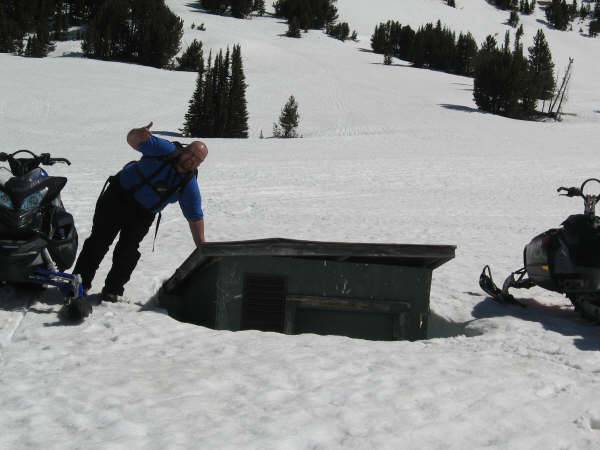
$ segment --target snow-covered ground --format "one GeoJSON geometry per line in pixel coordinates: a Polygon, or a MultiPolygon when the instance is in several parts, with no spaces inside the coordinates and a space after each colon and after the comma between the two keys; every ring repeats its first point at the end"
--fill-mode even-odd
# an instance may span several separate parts
{"type": "MultiPolygon", "coordinates": [[[[526,43],[541,26],[548,37],[558,70],[573,56],[576,67],[563,123],[532,123],[478,113],[472,99],[472,79],[412,68],[400,60],[390,67],[369,51],[369,37],[377,23],[391,18],[415,27],[438,18],[457,30],[472,31],[479,42],[489,33],[503,37],[507,15],[482,0],[460,0],[456,10],[437,0],[339,0],[340,17],[359,31],[360,43],[342,43],[313,30],[299,40],[282,37],[287,25],[268,16],[245,21],[201,13],[185,0],[169,0],[170,7],[186,21],[185,43],[200,38],[208,50],[241,43],[248,82],[251,140],[208,140],[210,155],[200,172],[209,241],[277,237],[306,239],[458,245],[457,258],[434,273],[431,302],[433,335],[452,337],[412,343],[367,342],[339,337],[287,336],[256,332],[226,333],[178,323],[159,311],[140,308],[192,250],[192,240],[177,207],[166,209],[155,254],[150,235],[144,242],[140,264],[127,288],[128,303],[98,307],[86,323],[72,327],[57,324],[58,301],[51,293],[38,300],[4,287],[0,294],[0,448],[254,448],[259,449],[404,448],[600,448],[600,328],[579,319],[566,299],[537,289],[522,293],[532,306],[524,311],[495,305],[481,293],[476,283],[483,264],[491,263],[497,278],[520,266],[522,246],[537,233],[556,225],[583,205],[557,196],[556,186],[575,185],[600,170],[596,146],[600,136],[600,41],[572,32],[549,31],[540,12],[523,19],[526,43]],[[261,130],[268,136],[283,104],[292,93],[299,100],[304,140],[257,139],[261,130]],[[191,23],[205,23],[207,31],[190,30],[191,23]]],[[[104,180],[136,155],[123,142],[128,129],[154,120],[156,132],[169,138],[179,132],[196,75],[60,55],[78,52],[78,43],[60,44],[51,59],[35,60],[0,54],[0,151],[26,148],[72,159],[71,168],[53,167],[53,172],[70,177],[63,199],[74,214],[82,238],[89,233],[94,204],[104,180]]],[[[101,289],[109,258],[99,271],[95,289],[101,289]]]]}

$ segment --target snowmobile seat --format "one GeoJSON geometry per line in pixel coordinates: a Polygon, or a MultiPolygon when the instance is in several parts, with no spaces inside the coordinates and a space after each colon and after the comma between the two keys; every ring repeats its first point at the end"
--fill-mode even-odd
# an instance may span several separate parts
{"type": "Polygon", "coordinates": [[[577,266],[592,267],[600,267],[600,218],[596,217],[592,217],[582,214],[569,216],[563,223],[564,231],[563,236],[569,248],[572,257],[577,266]]]}

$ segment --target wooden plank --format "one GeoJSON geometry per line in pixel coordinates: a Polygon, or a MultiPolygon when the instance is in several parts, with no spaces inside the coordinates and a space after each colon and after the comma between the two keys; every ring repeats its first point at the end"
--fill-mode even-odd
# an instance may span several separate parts
{"type": "Polygon", "coordinates": [[[285,303],[292,304],[296,307],[316,309],[362,312],[371,312],[391,314],[398,314],[410,311],[411,307],[410,303],[397,301],[388,301],[364,299],[357,299],[333,297],[305,296],[288,295],[285,303]]]}

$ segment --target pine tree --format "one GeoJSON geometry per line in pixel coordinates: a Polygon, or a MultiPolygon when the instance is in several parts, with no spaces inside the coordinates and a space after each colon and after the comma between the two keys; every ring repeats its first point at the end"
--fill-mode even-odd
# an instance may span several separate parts
{"type": "Polygon", "coordinates": [[[515,39],[514,52],[522,54],[523,52],[523,48],[521,40],[524,33],[523,26],[524,25],[520,25],[516,32],[515,37],[515,39]]]}
{"type": "Polygon", "coordinates": [[[265,1],[263,0],[254,0],[253,10],[257,12],[259,16],[264,16],[264,15],[266,12],[265,5],[265,1]]]}
{"type": "Polygon", "coordinates": [[[460,75],[471,76],[474,70],[474,61],[477,55],[478,49],[477,44],[471,33],[464,35],[461,33],[458,39],[456,49],[456,73],[460,75]]]}
{"type": "Polygon", "coordinates": [[[570,8],[567,4],[565,0],[552,0],[551,4],[547,6],[545,12],[547,20],[557,29],[562,30],[566,30],[568,26],[571,19],[570,8]]]}
{"type": "Polygon", "coordinates": [[[191,71],[196,72],[203,71],[204,67],[203,52],[203,45],[201,41],[194,39],[182,55],[181,57],[176,58],[178,66],[177,65],[177,70],[184,71],[191,71]]]}
{"type": "Polygon", "coordinates": [[[192,97],[189,102],[188,111],[185,116],[184,125],[182,131],[185,137],[200,137],[204,136],[204,129],[202,121],[202,113],[204,105],[203,94],[204,96],[204,82],[203,73],[199,72],[196,83],[196,87],[192,97]]]}
{"type": "Polygon", "coordinates": [[[254,5],[253,4],[253,0],[230,0],[231,4],[231,16],[238,18],[244,18],[248,16],[252,10],[254,5]]]}
{"type": "Polygon", "coordinates": [[[228,47],[224,58],[221,52],[218,72],[217,85],[215,94],[218,107],[218,113],[216,117],[215,136],[218,137],[227,137],[226,132],[229,116],[230,90],[230,51],[228,47]]]}
{"type": "Polygon", "coordinates": [[[227,124],[226,136],[233,138],[248,138],[248,117],[246,97],[246,92],[247,84],[246,84],[240,45],[233,46],[231,65],[231,83],[229,95],[229,116],[227,124]]]}
{"type": "Polygon", "coordinates": [[[178,52],[180,47],[180,41],[183,34],[183,21],[177,16],[164,4],[164,0],[106,0],[102,2],[97,2],[98,6],[91,7],[92,14],[82,44],[82,50],[89,57],[112,60],[130,61],[155,67],[165,67],[178,52]]]}
{"type": "Polygon", "coordinates": [[[201,3],[204,8],[211,12],[219,14],[224,14],[227,9],[229,5],[229,1],[219,0],[201,0],[201,3]]]}
{"type": "Polygon", "coordinates": [[[546,101],[553,97],[555,88],[554,65],[549,47],[542,29],[539,29],[533,40],[533,44],[529,49],[529,64],[532,76],[531,80],[534,98],[546,101]]]}
{"type": "Polygon", "coordinates": [[[482,45],[481,50],[483,52],[490,52],[496,49],[497,49],[497,42],[493,35],[487,35],[486,39],[482,45]]]}
{"type": "Polygon", "coordinates": [[[300,35],[301,29],[298,21],[295,17],[290,20],[288,27],[288,30],[286,34],[286,36],[296,38],[301,38],[301,33],[300,35]]]}
{"type": "Polygon", "coordinates": [[[509,25],[514,28],[518,25],[519,21],[519,16],[517,12],[518,11],[512,10],[510,13],[509,19],[508,22],[509,25]]]}
{"type": "Polygon", "coordinates": [[[281,112],[278,124],[274,124],[274,129],[273,133],[275,137],[290,138],[297,138],[298,136],[297,130],[299,123],[300,116],[298,112],[298,105],[293,95],[288,100],[281,112]]]}

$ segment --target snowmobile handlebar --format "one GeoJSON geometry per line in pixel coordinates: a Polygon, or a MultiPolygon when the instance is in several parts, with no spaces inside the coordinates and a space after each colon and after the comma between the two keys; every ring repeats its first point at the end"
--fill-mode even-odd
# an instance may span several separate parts
{"type": "Polygon", "coordinates": [[[557,190],[561,196],[574,197],[580,197],[584,199],[585,209],[584,214],[591,216],[595,216],[595,209],[596,205],[600,200],[600,194],[595,195],[591,194],[585,194],[584,191],[585,188],[588,183],[593,182],[600,184],[600,180],[595,178],[589,178],[582,183],[581,187],[559,187],[557,190]]]}
{"type": "Polygon", "coordinates": [[[582,192],[580,188],[574,187],[568,187],[570,188],[564,187],[560,187],[556,190],[558,191],[560,196],[574,197],[578,196],[582,196],[582,192]],[[565,193],[560,193],[562,192],[567,192],[565,193]]]}
{"type": "Polygon", "coordinates": [[[35,161],[36,164],[40,164],[50,166],[56,163],[64,163],[71,166],[71,162],[65,158],[52,158],[49,153],[42,153],[39,155],[37,155],[32,152],[28,150],[19,150],[11,154],[9,154],[2,152],[0,154],[0,162],[7,162],[16,161],[15,157],[19,154],[24,153],[28,154],[31,161],[35,161]]]}

